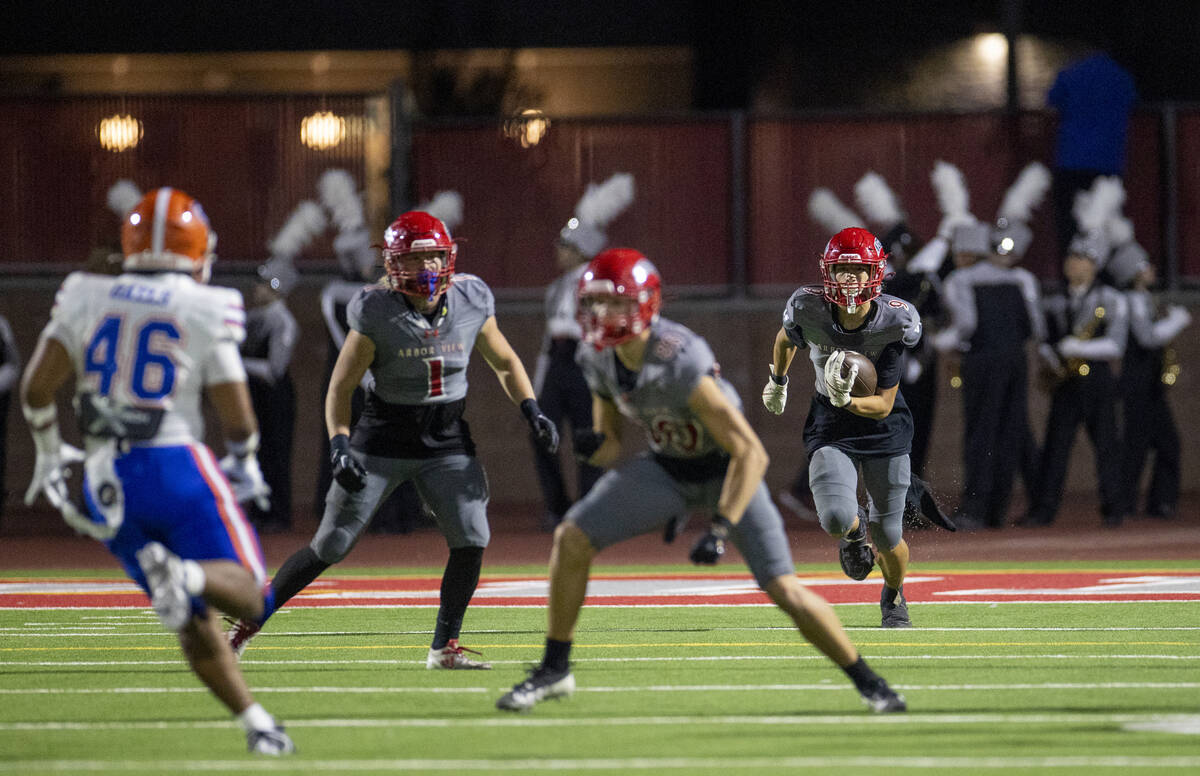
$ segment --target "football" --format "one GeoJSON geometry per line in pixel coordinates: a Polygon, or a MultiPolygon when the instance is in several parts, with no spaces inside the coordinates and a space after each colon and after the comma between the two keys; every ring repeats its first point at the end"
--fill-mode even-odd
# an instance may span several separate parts
{"type": "Polygon", "coordinates": [[[877,381],[877,374],[873,362],[863,354],[855,351],[845,351],[845,357],[842,368],[842,375],[845,376],[849,371],[852,364],[858,364],[858,373],[851,390],[851,396],[858,397],[873,395],[876,391],[877,381]]]}

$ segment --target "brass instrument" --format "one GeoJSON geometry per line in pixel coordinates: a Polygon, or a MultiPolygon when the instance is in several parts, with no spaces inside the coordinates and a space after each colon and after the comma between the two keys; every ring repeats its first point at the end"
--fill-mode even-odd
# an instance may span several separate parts
{"type": "MultiPolygon", "coordinates": [[[[1090,373],[1090,366],[1085,358],[1071,357],[1065,359],[1062,367],[1054,368],[1044,364],[1039,373],[1039,382],[1046,391],[1053,391],[1068,379],[1076,376],[1085,377],[1090,373]]],[[[1077,340],[1088,340],[1094,338],[1106,315],[1106,309],[1102,306],[1097,306],[1094,310],[1092,316],[1085,325],[1073,333],[1077,340]]]]}
{"type": "Polygon", "coordinates": [[[1177,382],[1181,369],[1179,364],[1177,352],[1173,347],[1167,346],[1163,351],[1160,379],[1163,384],[1167,386],[1172,386],[1177,382]]]}
{"type": "MultiPolygon", "coordinates": [[[[1089,340],[1095,337],[1096,333],[1106,314],[1105,307],[1099,306],[1095,308],[1092,318],[1084,325],[1075,336],[1078,340],[1089,340]]],[[[1085,359],[1077,358],[1067,358],[1066,363],[1066,377],[1087,376],[1090,372],[1090,367],[1085,359]]]]}

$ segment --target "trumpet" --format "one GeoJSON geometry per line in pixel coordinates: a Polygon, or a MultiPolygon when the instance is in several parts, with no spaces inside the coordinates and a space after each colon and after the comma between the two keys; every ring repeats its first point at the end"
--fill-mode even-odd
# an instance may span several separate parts
{"type": "MultiPolygon", "coordinates": [[[[1075,335],[1078,340],[1089,340],[1095,337],[1096,333],[1106,314],[1105,307],[1098,306],[1086,325],[1075,335]]],[[[1081,376],[1087,376],[1090,372],[1090,367],[1085,359],[1077,358],[1068,358],[1065,365],[1066,369],[1066,377],[1081,376]]]]}
{"type": "MultiPolygon", "coordinates": [[[[1039,372],[1039,383],[1044,390],[1052,391],[1068,379],[1074,377],[1086,377],[1090,372],[1090,366],[1085,358],[1070,357],[1063,360],[1063,366],[1053,367],[1044,362],[1039,372]]],[[[1094,338],[1107,313],[1103,306],[1097,306],[1094,310],[1092,316],[1084,326],[1073,333],[1076,338],[1082,340],[1088,340],[1094,338]]]]}
{"type": "Polygon", "coordinates": [[[1164,349],[1162,357],[1162,367],[1160,377],[1161,382],[1168,387],[1175,385],[1178,379],[1181,369],[1178,359],[1178,355],[1176,351],[1173,347],[1168,346],[1164,349]]]}

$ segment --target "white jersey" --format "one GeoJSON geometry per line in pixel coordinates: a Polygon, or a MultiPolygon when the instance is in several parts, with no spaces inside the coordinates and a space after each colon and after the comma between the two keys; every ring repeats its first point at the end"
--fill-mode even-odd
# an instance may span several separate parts
{"type": "Polygon", "coordinates": [[[61,342],[70,356],[76,376],[76,401],[81,428],[88,443],[117,436],[139,446],[175,446],[203,440],[204,426],[201,410],[201,392],[206,385],[246,381],[246,375],[238,349],[245,335],[245,314],[242,296],[237,290],[200,284],[184,273],[124,274],[116,277],[77,272],[68,276],[58,291],[50,322],[41,335],[61,342]]]}

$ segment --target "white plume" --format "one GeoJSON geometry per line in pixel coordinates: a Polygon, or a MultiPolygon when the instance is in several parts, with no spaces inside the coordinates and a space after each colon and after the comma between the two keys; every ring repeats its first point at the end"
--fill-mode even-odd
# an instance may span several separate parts
{"type": "Polygon", "coordinates": [[[268,243],[268,248],[272,256],[280,256],[295,257],[309,245],[315,237],[324,232],[328,224],[325,213],[317,203],[310,200],[304,200],[292,212],[282,228],[268,243]]]}
{"type": "Polygon", "coordinates": [[[602,229],[614,219],[632,203],[635,195],[634,176],[629,173],[616,173],[600,184],[590,183],[576,206],[575,215],[582,222],[596,226],[602,229]]]}
{"type": "Polygon", "coordinates": [[[1032,211],[1041,204],[1051,184],[1051,175],[1048,169],[1039,162],[1034,161],[1024,168],[1005,194],[996,217],[1014,221],[1027,222],[1031,219],[1032,211]]]}
{"type": "Polygon", "coordinates": [[[128,179],[118,179],[107,191],[107,206],[121,219],[139,203],[143,196],[138,186],[128,179]]]}
{"type": "Polygon", "coordinates": [[[438,192],[428,201],[414,208],[429,214],[442,221],[448,230],[453,232],[463,220],[463,198],[457,191],[449,190],[444,190],[438,192]]]}
{"type": "Polygon", "coordinates": [[[1120,213],[1126,198],[1126,194],[1121,179],[1117,176],[1101,176],[1096,179],[1089,190],[1079,192],[1076,196],[1072,211],[1081,233],[1088,234],[1097,233],[1104,229],[1107,222],[1120,213]]]}
{"type": "Polygon", "coordinates": [[[829,188],[819,187],[812,192],[808,201],[808,213],[812,219],[830,233],[835,233],[849,227],[865,227],[865,220],[841,202],[829,188]]]}
{"type": "Polygon", "coordinates": [[[882,227],[889,228],[904,220],[904,215],[899,205],[895,194],[881,175],[869,170],[855,185],[854,190],[857,205],[870,221],[882,227]]]}
{"type": "Polygon", "coordinates": [[[332,223],[339,233],[349,232],[364,228],[365,224],[362,200],[356,188],[355,182],[350,173],[342,169],[331,169],[324,172],[319,179],[317,186],[322,204],[329,210],[332,223]]]}
{"type": "Polygon", "coordinates": [[[1122,246],[1132,241],[1134,236],[1134,229],[1132,223],[1127,217],[1121,216],[1115,216],[1108,221],[1105,225],[1105,232],[1110,244],[1114,246],[1122,246]]]}
{"type": "Polygon", "coordinates": [[[939,206],[943,215],[959,215],[969,213],[969,196],[966,186],[965,179],[960,169],[954,165],[942,160],[937,160],[931,172],[931,182],[936,194],[939,206]]]}

